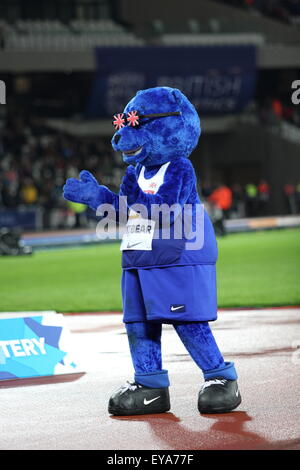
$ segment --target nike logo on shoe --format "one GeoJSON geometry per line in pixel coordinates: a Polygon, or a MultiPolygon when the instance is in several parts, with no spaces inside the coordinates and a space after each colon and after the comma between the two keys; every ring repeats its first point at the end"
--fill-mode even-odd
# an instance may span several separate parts
{"type": "Polygon", "coordinates": [[[159,396],[157,397],[156,397],[150,400],[146,400],[148,399],[144,398],[144,405],[148,405],[159,398],[161,397],[159,396]]]}
{"type": "Polygon", "coordinates": [[[171,311],[175,311],[181,309],[185,307],[185,305],[181,305],[179,306],[178,306],[174,307],[176,306],[171,306],[171,311]]]}

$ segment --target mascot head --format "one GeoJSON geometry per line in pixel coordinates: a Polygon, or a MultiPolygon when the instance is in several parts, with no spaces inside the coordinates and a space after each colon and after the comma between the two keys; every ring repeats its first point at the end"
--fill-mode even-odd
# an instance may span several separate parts
{"type": "Polygon", "coordinates": [[[140,163],[147,167],[160,165],[178,157],[188,157],[196,146],[201,132],[199,117],[194,107],[186,97],[177,89],[166,87],[157,87],[139,91],[129,102],[122,113],[114,115],[113,122],[116,131],[112,139],[113,150],[122,152],[124,161],[129,164],[140,163]]]}

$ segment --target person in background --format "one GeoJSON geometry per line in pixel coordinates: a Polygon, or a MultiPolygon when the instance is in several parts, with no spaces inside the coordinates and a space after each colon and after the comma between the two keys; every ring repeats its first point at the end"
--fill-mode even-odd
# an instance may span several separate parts
{"type": "Polygon", "coordinates": [[[210,195],[212,192],[212,188],[210,184],[208,182],[204,181],[203,180],[202,185],[201,189],[199,184],[199,191],[201,195],[202,198],[207,199],[210,195]]]}
{"type": "Polygon", "coordinates": [[[72,228],[79,228],[86,227],[87,225],[86,213],[87,207],[86,205],[80,203],[76,203],[71,201],[68,201],[68,206],[71,212],[74,217],[74,223],[72,228]]]}
{"type": "Polygon", "coordinates": [[[232,196],[233,200],[231,210],[231,217],[236,218],[240,218],[245,217],[245,199],[242,187],[239,183],[234,183],[232,186],[232,196]]]}
{"type": "Polygon", "coordinates": [[[296,190],[295,185],[294,185],[290,183],[286,183],[283,188],[286,204],[286,210],[288,214],[295,214],[297,213],[296,200],[296,190]]]}
{"type": "Polygon", "coordinates": [[[295,193],[296,199],[297,213],[300,213],[300,182],[298,182],[298,184],[296,186],[296,195],[295,193]]]}
{"type": "Polygon", "coordinates": [[[245,186],[246,206],[246,217],[253,217],[257,216],[257,197],[258,191],[256,185],[253,183],[249,183],[245,186]]]}
{"type": "Polygon", "coordinates": [[[40,189],[39,203],[43,209],[43,228],[48,229],[52,229],[51,222],[53,213],[53,209],[57,206],[57,197],[55,192],[54,183],[51,179],[43,181],[43,185],[40,189]]]}
{"type": "Polygon", "coordinates": [[[26,178],[23,184],[20,189],[20,198],[22,203],[29,205],[33,205],[37,203],[38,201],[38,190],[34,183],[32,179],[28,178],[26,178]]]}
{"type": "Polygon", "coordinates": [[[224,236],[226,233],[225,223],[225,219],[228,218],[229,214],[232,204],[232,193],[231,189],[224,184],[219,182],[216,189],[212,192],[208,198],[208,201],[213,205],[215,209],[212,214],[214,214],[213,219],[214,224],[217,234],[224,236]]]}
{"type": "Polygon", "coordinates": [[[270,197],[270,189],[269,185],[265,180],[261,180],[258,186],[258,207],[259,215],[266,215],[267,213],[267,209],[270,197]]]}

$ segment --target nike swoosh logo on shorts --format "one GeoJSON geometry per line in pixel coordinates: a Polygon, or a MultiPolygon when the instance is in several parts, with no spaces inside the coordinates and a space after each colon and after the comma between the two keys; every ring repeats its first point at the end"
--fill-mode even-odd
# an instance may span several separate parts
{"type": "Polygon", "coordinates": [[[179,309],[184,308],[184,305],[182,305],[177,307],[171,306],[171,311],[175,311],[179,309]]]}
{"type": "Polygon", "coordinates": [[[159,396],[157,397],[153,398],[155,399],[147,400],[148,399],[144,398],[144,405],[147,405],[156,400],[161,397],[159,396]]]}
{"type": "Polygon", "coordinates": [[[236,393],[237,398],[239,394],[239,390],[237,388],[236,393]]]}
{"type": "Polygon", "coordinates": [[[135,243],[130,245],[128,243],[127,248],[128,249],[140,244],[141,243],[143,242],[137,242],[139,243],[135,243]]]}

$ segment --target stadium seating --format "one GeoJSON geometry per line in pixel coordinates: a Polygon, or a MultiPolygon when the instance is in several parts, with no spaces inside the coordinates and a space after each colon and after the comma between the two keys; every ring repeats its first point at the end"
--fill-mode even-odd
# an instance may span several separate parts
{"type": "Polygon", "coordinates": [[[235,44],[239,45],[244,44],[249,44],[262,45],[265,41],[263,36],[259,34],[251,33],[241,33],[237,34],[165,34],[161,39],[161,44],[170,46],[181,45],[218,45],[235,44]]]}
{"type": "Polygon", "coordinates": [[[136,36],[131,32],[111,20],[102,20],[92,21],[74,20],[68,26],[57,20],[50,21],[50,20],[41,21],[37,20],[18,20],[13,27],[2,21],[2,28],[5,41],[4,46],[7,50],[82,50],[100,46],[140,46],[144,45],[144,41],[136,36]]]}

